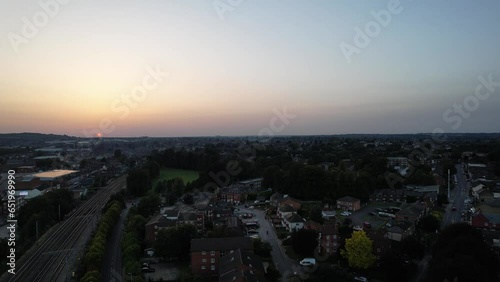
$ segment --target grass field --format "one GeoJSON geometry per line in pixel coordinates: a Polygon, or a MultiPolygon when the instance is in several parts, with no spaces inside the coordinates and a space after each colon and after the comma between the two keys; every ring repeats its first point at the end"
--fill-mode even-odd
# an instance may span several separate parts
{"type": "Polygon", "coordinates": [[[161,168],[160,171],[160,176],[157,178],[153,180],[153,188],[157,186],[155,185],[161,180],[169,180],[178,177],[182,178],[185,184],[191,181],[198,179],[199,175],[197,171],[168,168],[161,168]]]}

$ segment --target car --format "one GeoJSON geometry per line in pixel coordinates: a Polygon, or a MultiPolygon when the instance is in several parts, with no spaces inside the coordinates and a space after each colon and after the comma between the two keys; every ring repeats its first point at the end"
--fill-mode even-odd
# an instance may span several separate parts
{"type": "Polygon", "coordinates": [[[374,212],[370,212],[369,215],[371,216],[375,216],[377,214],[374,212]]]}
{"type": "Polygon", "coordinates": [[[455,206],[453,206],[452,209],[452,211],[456,211],[457,210],[455,206]]]}
{"type": "Polygon", "coordinates": [[[305,266],[314,266],[316,264],[316,260],[313,258],[305,258],[299,262],[300,265],[305,266]]]}
{"type": "Polygon", "coordinates": [[[254,206],[250,206],[249,209],[254,209],[255,207],[254,206]]]}
{"type": "Polygon", "coordinates": [[[369,280],[365,277],[361,276],[358,276],[354,277],[354,280],[357,281],[367,282],[369,280]]]}
{"type": "Polygon", "coordinates": [[[259,231],[255,229],[249,229],[247,232],[247,233],[252,234],[259,233],[259,231]]]}
{"type": "Polygon", "coordinates": [[[142,270],[142,272],[155,272],[155,269],[150,267],[143,267],[142,270]]]}
{"type": "Polygon", "coordinates": [[[340,214],[343,216],[350,216],[351,214],[351,212],[345,211],[340,214]]]}
{"type": "Polygon", "coordinates": [[[357,225],[353,227],[354,230],[359,231],[363,231],[363,227],[362,227],[358,225],[357,225]]]}

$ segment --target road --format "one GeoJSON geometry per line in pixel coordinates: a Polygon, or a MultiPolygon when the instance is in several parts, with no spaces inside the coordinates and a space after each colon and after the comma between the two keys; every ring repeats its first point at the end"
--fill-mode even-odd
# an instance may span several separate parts
{"type": "Polygon", "coordinates": [[[463,201],[469,197],[469,193],[470,185],[463,174],[463,169],[461,164],[456,165],[457,173],[457,183],[455,187],[451,192],[450,199],[450,204],[446,207],[446,211],[444,217],[443,215],[442,228],[443,228],[453,223],[461,222],[462,218],[461,217],[462,212],[466,212],[467,209],[463,201]],[[456,211],[452,211],[452,207],[456,207],[456,211]]]}
{"type": "Polygon", "coordinates": [[[252,213],[255,215],[254,219],[257,219],[260,226],[259,231],[259,236],[263,241],[267,242],[271,245],[272,249],[271,254],[275,264],[282,277],[286,277],[292,273],[300,271],[300,267],[297,262],[291,259],[286,255],[285,251],[281,245],[279,240],[276,235],[275,230],[271,224],[266,218],[265,212],[261,210],[257,209],[246,209],[239,206],[240,211],[246,213],[252,213]]]}
{"type": "Polygon", "coordinates": [[[122,281],[121,276],[122,271],[121,242],[122,235],[124,231],[124,226],[127,214],[131,206],[133,204],[129,203],[124,210],[122,210],[120,217],[118,221],[115,225],[112,233],[108,241],[101,272],[103,278],[106,278],[103,280],[114,282],[112,281],[118,282],[122,281]]]}

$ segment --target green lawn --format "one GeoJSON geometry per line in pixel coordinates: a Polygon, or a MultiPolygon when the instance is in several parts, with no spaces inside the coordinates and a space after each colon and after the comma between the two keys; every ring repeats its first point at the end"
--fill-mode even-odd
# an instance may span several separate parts
{"type": "Polygon", "coordinates": [[[185,184],[188,182],[198,179],[199,175],[197,171],[168,168],[161,168],[160,171],[160,176],[157,178],[153,180],[153,188],[157,186],[155,185],[161,180],[169,180],[178,177],[182,178],[185,184]]]}

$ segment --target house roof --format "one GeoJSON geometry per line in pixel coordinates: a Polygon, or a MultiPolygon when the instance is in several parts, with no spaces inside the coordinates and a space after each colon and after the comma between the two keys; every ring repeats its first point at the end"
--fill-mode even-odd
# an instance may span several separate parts
{"type": "Polygon", "coordinates": [[[322,235],[333,235],[338,233],[338,229],[337,228],[336,223],[332,222],[327,222],[321,227],[321,231],[320,231],[322,235]]]}
{"type": "Polygon", "coordinates": [[[209,238],[191,239],[191,252],[210,251],[222,251],[235,250],[240,248],[244,250],[253,250],[253,242],[251,238],[247,237],[230,237],[226,238],[209,238]]]}
{"type": "Polygon", "coordinates": [[[341,201],[342,202],[355,202],[360,201],[360,200],[354,197],[348,196],[344,196],[346,197],[343,197],[339,199],[337,199],[337,202],[341,201]]]}
{"type": "Polygon", "coordinates": [[[179,216],[179,220],[182,221],[193,221],[197,220],[197,214],[192,212],[186,212],[184,213],[180,213],[179,216]]]}
{"type": "Polygon", "coordinates": [[[296,223],[305,222],[305,220],[300,216],[296,213],[293,213],[286,216],[286,221],[292,223],[296,223]]]}
{"type": "Polygon", "coordinates": [[[322,228],[322,225],[319,223],[315,221],[311,220],[307,220],[304,225],[306,229],[310,229],[318,231],[322,228]]]}
{"type": "Polygon", "coordinates": [[[232,251],[224,257],[221,258],[219,264],[219,282],[240,281],[265,281],[265,278],[263,277],[264,271],[264,267],[262,261],[259,257],[254,254],[237,249],[237,250],[232,251]]]}
{"type": "Polygon", "coordinates": [[[174,210],[165,210],[163,214],[167,217],[179,217],[180,211],[178,210],[172,209],[174,210]]]}
{"type": "Polygon", "coordinates": [[[284,205],[282,205],[279,207],[279,211],[282,212],[294,212],[297,210],[295,209],[291,206],[287,204],[284,205]]]}
{"type": "Polygon", "coordinates": [[[146,226],[153,225],[159,225],[157,226],[161,228],[164,227],[169,227],[174,226],[176,225],[176,221],[168,219],[164,215],[160,214],[155,214],[146,224],[146,226]]]}

